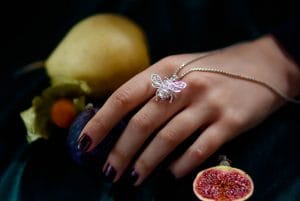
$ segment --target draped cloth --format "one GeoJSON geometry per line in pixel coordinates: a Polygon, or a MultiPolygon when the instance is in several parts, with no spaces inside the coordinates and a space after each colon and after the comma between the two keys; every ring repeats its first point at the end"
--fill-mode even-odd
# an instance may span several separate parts
{"type": "Polygon", "coordinates": [[[30,106],[32,98],[37,95],[50,84],[44,69],[35,70],[22,75],[17,74],[20,64],[26,64],[29,58],[46,58],[57,43],[70,27],[79,20],[92,14],[106,12],[120,13],[130,18],[139,24],[144,30],[149,42],[149,46],[152,63],[170,54],[198,52],[219,48],[241,41],[253,39],[273,30],[289,53],[298,61],[298,54],[288,36],[293,36],[275,27],[290,26],[289,19],[297,15],[296,7],[291,0],[280,4],[270,1],[215,1],[195,0],[179,1],[157,0],[148,1],[128,0],[111,1],[107,0],[82,1],[76,0],[71,3],[67,1],[47,1],[38,8],[46,9],[36,17],[36,9],[30,6],[37,3],[33,1],[26,2],[26,15],[20,11],[20,24],[25,23],[27,30],[26,34],[13,31],[4,44],[8,53],[15,52],[2,59],[5,65],[1,69],[4,73],[0,74],[0,87],[1,91],[0,112],[0,201],[49,201],[53,200],[94,201],[136,200],[140,201],[165,200],[197,200],[192,191],[192,181],[199,170],[216,165],[218,156],[226,154],[232,161],[234,166],[245,170],[254,180],[255,190],[251,200],[295,201],[300,199],[300,157],[299,152],[300,130],[299,121],[300,109],[298,105],[287,104],[259,125],[226,144],[194,171],[182,179],[176,180],[166,171],[162,168],[153,173],[147,181],[139,188],[134,188],[123,183],[113,185],[105,180],[100,173],[90,172],[76,165],[68,156],[63,139],[39,140],[30,145],[25,141],[26,131],[18,113],[30,106]],[[32,46],[23,47],[31,40],[32,46]],[[273,2],[272,9],[269,2],[273,2]]]}

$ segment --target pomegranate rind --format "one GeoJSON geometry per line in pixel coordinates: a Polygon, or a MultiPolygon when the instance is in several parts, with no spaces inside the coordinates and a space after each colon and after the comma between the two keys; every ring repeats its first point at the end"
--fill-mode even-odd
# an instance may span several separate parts
{"type": "Polygon", "coordinates": [[[254,190],[254,186],[253,182],[251,178],[248,174],[241,170],[237,168],[232,167],[228,166],[220,165],[218,166],[206,169],[198,173],[193,183],[193,189],[194,193],[198,198],[199,200],[206,201],[244,201],[248,199],[252,195],[254,190]],[[241,198],[235,199],[219,198],[221,199],[212,199],[204,197],[200,194],[198,187],[198,183],[199,179],[204,175],[202,174],[211,170],[217,170],[224,172],[226,175],[226,173],[235,172],[239,174],[245,178],[250,182],[250,189],[248,193],[241,198]]]}

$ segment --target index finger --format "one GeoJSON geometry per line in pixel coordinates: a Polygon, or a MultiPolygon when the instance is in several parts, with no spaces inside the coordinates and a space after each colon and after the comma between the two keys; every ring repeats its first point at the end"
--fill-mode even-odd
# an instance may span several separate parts
{"type": "Polygon", "coordinates": [[[151,85],[148,80],[146,80],[144,73],[136,76],[122,86],[109,97],[108,99],[95,115],[87,124],[82,131],[79,137],[79,141],[84,136],[88,136],[90,139],[89,145],[83,145],[85,146],[83,151],[89,151],[93,149],[98,143],[102,141],[107,134],[128,112],[136,107],[141,103],[148,99],[153,93],[153,89],[151,89],[151,85]]]}
{"type": "Polygon", "coordinates": [[[160,62],[155,64],[144,71],[138,74],[124,84],[112,94],[96,114],[87,124],[80,134],[79,139],[78,149],[81,151],[86,152],[91,150],[104,139],[104,138],[117,123],[128,113],[132,110],[148,100],[154,95],[155,90],[152,86],[150,77],[151,73],[158,73],[163,76],[173,71],[175,65],[170,62],[160,62]]]}

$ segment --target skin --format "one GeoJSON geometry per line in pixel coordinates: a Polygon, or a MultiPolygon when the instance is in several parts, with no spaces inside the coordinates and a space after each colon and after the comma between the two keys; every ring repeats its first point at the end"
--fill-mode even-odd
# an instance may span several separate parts
{"type": "MultiPolygon", "coordinates": [[[[144,180],[164,158],[173,152],[175,148],[194,132],[198,132],[199,136],[180,157],[173,162],[169,168],[176,178],[183,177],[206,160],[212,154],[225,143],[260,123],[277,109],[285,103],[283,99],[265,87],[248,81],[236,79],[213,73],[195,72],[189,74],[182,79],[188,86],[180,93],[176,94],[176,98],[171,104],[167,101],[155,102],[155,90],[151,85],[150,74],[156,73],[163,77],[167,75],[171,75],[180,64],[200,56],[200,53],[170,56],[161,60],[135,76],[114,92],[98,112],[85,127],[82,132],[89,135],[92,139],[92,143],[88,150],[92,150],[108,133],[117,122],[129,112],[138,107],[142,108],[135,113],[108,157],[105,165],[109,164],[114,167],[117,173],[114,182],[120,178],[126,168],[132,168],[140,175],[134,185],[140,185],[144,180]],[[150,135],[155,137],[135,160],[132,167],[127,166],[150,135]],[[153,132],[162,126],[162,128],[154,133],[153,132]]],[[[290,97],[294,97],[300,94],[300,67],[293,62],[278,45],[272,36],[267,35],[253,41],[245,42],[225,48],[212,55],[195,62],[181,71],[183,72],[189,68],[198,66],[221,69],[230,72],[254,77],[268,83],[290,97]]]]}

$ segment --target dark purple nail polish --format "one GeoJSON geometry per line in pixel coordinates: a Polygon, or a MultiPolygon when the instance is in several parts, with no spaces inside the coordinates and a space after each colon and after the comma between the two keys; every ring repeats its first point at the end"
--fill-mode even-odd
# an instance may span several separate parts
{"type": "Polygon", "coordinates": [[[111,182],[113,182],[114,179],[116,175],[116,171],[113,166],[112,167],[109,163],[104,170],[104,174],[107,179],[111,182]]]}
{"type": "Polygon", "coordinates": [[[130,184],[134,185],[138,179],[139,175],[138,174],[135,170],[136,169],[132,169],[131,173],[130,171],[129,180],[130,184]]]}
{"type": "Polygon", "coordinates": [[[92,140],[89,135],[85,134],[83,134],[78,140],[78,142],[77,149],[82,152],[86,152],[89,148],[92,142],[92,140]]]}

